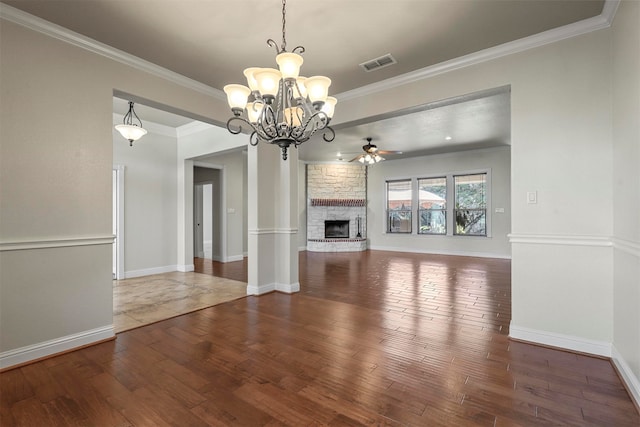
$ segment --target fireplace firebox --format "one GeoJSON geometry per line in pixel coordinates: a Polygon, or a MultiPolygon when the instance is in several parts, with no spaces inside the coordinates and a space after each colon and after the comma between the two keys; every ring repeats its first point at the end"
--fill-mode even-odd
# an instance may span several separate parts
{"type": "Polygon", "coordinates": [[[325,238],[342,238],[349,239],[349,220],[325,220],[325,238]]]}

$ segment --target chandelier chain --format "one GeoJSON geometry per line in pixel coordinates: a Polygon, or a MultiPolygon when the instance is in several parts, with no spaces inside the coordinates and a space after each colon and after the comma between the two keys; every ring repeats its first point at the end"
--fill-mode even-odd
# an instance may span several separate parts
{"type": "Polygon", "coordinates": [[[282,0],[282,41],[281,50],[282,52],[286,52],[286,32],[285,27],[286,29],[286,0],[282,0]]]}

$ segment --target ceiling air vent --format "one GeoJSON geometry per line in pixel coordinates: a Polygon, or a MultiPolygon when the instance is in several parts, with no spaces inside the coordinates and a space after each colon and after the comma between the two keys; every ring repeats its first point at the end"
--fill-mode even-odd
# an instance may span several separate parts
{"type": "Polygon", "coordinates": [[[392,65],[397,63],[396,59],[390,54],[387,54],[380,57],[365,62],[358,65],[361,67],[367,72],[370,72],[387,66],[392,65]]]}

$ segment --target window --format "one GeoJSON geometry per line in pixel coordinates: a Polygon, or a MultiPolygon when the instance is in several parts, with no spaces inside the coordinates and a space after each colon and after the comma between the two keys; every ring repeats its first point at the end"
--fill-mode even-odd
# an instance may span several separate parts
{"type": "Polygon", "coordinates": [[[412,184],[410,178],[409,180],[391,181],[387,181],[386,185],[387,201],[387,233],[412,233],[412,184]]]}
{"type": "Polygon", "coordinates": [[[487,173],[482,174],[464,175],[454,176],[455,206],[454,212],[455,218],[455,227],[454,234],[459,235],[487,236],[486,217],[487,195],[487,173]]]}
{"type": "Polygon", "coordinates": [[[437,178],[428,178],[418,179],[418,187],[419,191],[418,198],[419,202],[418,213],[418,234],[447,234],[446,217],[446,202],[447,192],[446,177],[439,177],[437,178]]]}

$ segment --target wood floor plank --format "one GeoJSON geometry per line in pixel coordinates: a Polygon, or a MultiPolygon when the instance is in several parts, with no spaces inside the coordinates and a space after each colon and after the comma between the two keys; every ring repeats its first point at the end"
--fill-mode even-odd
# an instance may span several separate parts
{"type": "MultiPolygon", "coordinates": [[[[640,426],[640,417],[610,361],[510,340],[510,261],[502,260],[372,251],[360,253],[300,253],[300,292],[293,294],[274,293],[244,298],[118,334],[116,342],[105,343],[18,368],[0,374],[0,420],[2,426],[25,425],[165,426],[174,425],[298,426],[302,425],[457,426],[520,426],[555,425],[640,426]]],[[[246,261],[235,263],[195,262],[198,268],[236,280],[246,280],[246,261]]]]}

